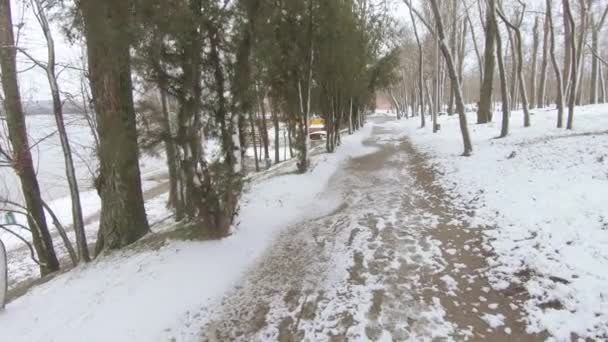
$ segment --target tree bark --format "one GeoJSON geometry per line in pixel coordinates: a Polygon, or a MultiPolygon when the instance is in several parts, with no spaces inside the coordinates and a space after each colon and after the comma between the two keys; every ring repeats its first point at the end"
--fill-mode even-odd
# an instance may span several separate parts
{"type": "Polygon", "coordinates": [[[78,253],[78,259],[86,262],[90,261],[88,245],[86,237],[78,184],[75,171],[71,148],[65,125],[61,97],[55,69],[55,53],[54,42],[47,19],[45,11],[40,0],[35,0],[34,3],[36,7],[35,12],[36,17],[42,29],[47,45],[47,51],[48,59],[45,69],[51,92],[53,104],[53,111],[64,158],[65,171],[70,193],[71,200],[73,228],[75,234],[78,253]]]}
{"type": "Polygon", "coordinates": [[[441,75],[440,43],[438,35],[435,37],[434,48],[435,65],[434,76],[434,94],[434,106],[433,110],[431,114],[432,122],[432,127],[433,133],[437,133],[439,129],[438,122],[438,114],[441,109],[441,83],[440,79],[441,75]]]}
{"type": "Polygon", "coordinates": [[[494,0],[488,0],[488,8],[486,12],[486,24],[487,30],[486,35],[484,55],[484,61],[483,82],[481,86],[480,93],[479,106],[477,116],[477,124],[483,124],[491,121],[492,113],[492,97],[494,80],[495,58],[495,41],[497,32],[497,28],[494,21],[492,19],[492,14],[496,9],[496,5],[494,0]]]}
{"type": "Polygon", "coordinates": [[[549,59],[549,24],[547,19],[544,20],[543,45],[543,49],[541,65],[540,76],[540,81],[538,86],[536,98],[537,98],[537,108],[544,108],[546,105],[546,88],[547,70],[549,59]]]}
{"type": "MultiPolygon", "coordinates": [[[[521,32],[518,26],[512,24],[508,20],[499,10],[498,13],[501,18],[508,27],[515,32],[515,41],[516,45],[515,47],[517,54],[517,77],[519,85],[519,91],[522,98],[522,104],[524,115],[524,127],[530,127],[530,116],[528,104],[527,94],[523,72],[523,60],[522,43],[522,39],[521,32]]],[[[525,12],[525,8],[522,11],[523,14],[525,12]]]]}
{"type": "MultiPolygon", "coordinates": [[[[568,19],[570,30],[569,39],[570,37],[570,78],[568,90],[568,115],[566,129],[573,129],[573,121],[574,111],[577,89],[577,81],[578,77],[577,72],[577,57],[576,34],[576,28],[569,0],[563,0],[564,11],[565,15],[568,19]]],[[[565,53],[568,54],[568,49],[565,53]]]]}
{"type": "Polygon", "coordinates": [[[38,183],[29,146],[25,120],[17,78],[16,59],[16,48],[14,39],[10,0],[0,0],[0,63],[2,87],[5,98],[4,102],[9,138],[13,151],[13,167],[20,180],[22,192],[28,212],[28,224],[32,234],[32,240],[40,262],[40,271],[43,276],[55,271],[59,270],[59,263],[55,253],[50,233],[47,224],[38,183]]]}
{"type": "MultiPolygon", "coordinates": [[[[500,35],[500,31],[497,29],[495,32],[496,36],[496,40],[497,58],[500,81],[501,95],[501,101],[502,117],[500,138],[506,137],[509,133],[510,108],[509,103],[509,96],[506,73],[504,64],[503,49],[502,39],[500,35]]],[[[498,28],[498,24],[495,12],[492,15],[492,20],[498,28]]]]}
{"type": "Polygon", "coordinates": [[[259,172],[260,170],[258,156],[257,146],[255,130],[255,121],[253,112],[250,112],[249,115],[250,126],[251,132],[251,139],[253,147],[255,164],[255,168],[256,172],[259,172]]]}
{"type": "Polygon", "coordinates": [[[517,91],[518,79],[518,67],[516,45],[513,35],[508,28],[507,33],[509,41],[509,45],[511,56],[511,74],[510,93],[509,91],[510,99],[510,111],[517,110],[517,100],[518,95],[517,91]]]}
{"type": "Polygon", "coordinates": [[[176,145],[174,139],[174,132],[172,131],[170,114],[168,102],[168,95],[167,84],[163,74],[158,82],[163,118],[162,122],[164,127],[165,133],[164,141],[165,153],[167,160],[167,165],[169,173],[169,183],[170,187],[169,194],[169,205],[175,209],[175,218],[177,222],[184,218],[184,213],[183,200],[179,197],[178,186],[178,166],[176,145]]]}
{"type": "Polygon", "coordinates": [[[601,94],[600,92],[600,103],[605,103],[606,101],[606,88],[603,67],[600,63],[599,69],[599,73],[600,85],[601,94]]]}
{"type": "Polygon", "coordinates": [[[105,249],[117,249],[133,243],[148,232],[149,228],[144,206],[138,160],[137,137],[132,91],[130,56],[130,40],[123,30],[130,25],[131,2],[123,0],[82,0],[79,4],[83,17],[88,55],[89,74],[95,109],[97,114],[97,126],[100,142],[99,150],[100,174],[96,182],[97,188],[101,198],[101,213],[100,226],[96,248],[97,254],[105,249]]]}
{"type": "Polygon", "coordinates": [[[261,123],[260,131],[263,143],[264,151],[264,155],[265,163],[267,167],[270,165],[269,142],[268,127],[267,122],[266,111],[266,107],[264,101],[265,95],[263,92],[260,94],[259,105],[261,117],[261,123]]]}
{"type": "MultiPolygon", "coordinates": [[[[589,104],[596,104],[598,101],[598,78],[599,62],[597,58],[592,58],[592,66],[590,86],[589,93],[589,104]]],[[[592,49],[595,51],[599,51],[599,33],[594,27],[592,34],[592,49]]]]}
{"type": "Polygon", "coordinates": [[[555,73],[556,83],[556,104],[558,112],[557,121],[557,127],[560,128],[563,126],[564,100],[564,96],[563,91],[564,89],[561,71],[560,67],[558,63],[555,51],[555,33],[553,24],[552,9],[552,0],[546,0],[546,15],[550,32],[550,54],[553,67],[555,73]]]}
{"type": "Polygon", "coordinates": [[[420,110],[421,124],[421,128],[424,128],[426,124],[425,115],[424,87],[423,73],[424,61],[424,54],[422,45],[420,39],[416,24],[415,17],[414,18],[412,7],[408,5],[410,16],[412,22],[415,36],[418,48],[418,80],[419,98],[420,110]]]}
{"type": "Polygon", "coordinates": [[[271,108],[272,112],[272,117],[274,129],[274,155],[275,153],[274,160],[275,164],[278,164],[280,161],[280,139],[279,132],[280,134],[279,119],[277,109],[273,103],[271,108]]]}
{"type": "MultiPolygon", "coordinates": [[[[589,103],[594,104],[598,103],[598,96],[599,91],[603,91],[603,88],[598,90],[599,83],[603,83],[603,79],[601,71],[602,67],[599,62],[599,59],[594,57],[592,60],[592,70],[590,90],[590,96],[589,103]]],[[[592,36],[592,47],[593,51],[599,52],[600,47],[599,36],[600,32],[602,29],[606,18],[608,14],[608,6],[606,6],[598,22],[591,18],[592,36]]],[[[602,98],[601,102],[603,102],[604,94],[600,97],[602,98]]]]}
{"type": "MultiPolygon", "coordinates": [[[[484,62],[479,50],[475,30],[469,14],[468,6],[464,6],[467,22],[469,26],[471,34],[471,38],[476,56],[478,65],[479,73],[479,80],[480,88],[483,83],[484,73],[483,75],[484,62]]],[[[464,41],[464,36],[463,39],[464,41]]]]}
{"type": "Polygon", "coordinates": [[[538,51],[540,43],[539,34],[539,19],[536,15],[533,28],[533,42],[531,67],[530,82],[529,88],[530,90],[530,108],[535,108],[537,104],[536,98],[537,74],[537,67],[538,51]]]}
{"type": "Polygon", "coordinates": [[[468,156],[472,155],[473,150],[468,130],[464,104],[462,96],[461,88],[454,63],[450,51],[445,42],[445,37],[443,29],[443,25],[439,10],[437,3],[437,0],[431,0],[431,5],[434,15],[437,28],[438,41],[442,50],[444,58],[446,62],[451,82],[455,85],[455,93],[456,107],[459,114],[459,120],[463,141],[464,148],[463,155],[468,156]]]}

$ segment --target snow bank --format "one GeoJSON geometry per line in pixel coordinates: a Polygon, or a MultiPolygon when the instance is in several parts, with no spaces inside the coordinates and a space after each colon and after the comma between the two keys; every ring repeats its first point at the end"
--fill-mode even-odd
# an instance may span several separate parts
{"type": "Polygon", "coordinates": [[[511,116],[511,133],[506,139],[494,139],[500,132],[500,113],[495,113],[496,123],[475,126],[475,113],[468,115],[475,153],[469,158],[461,157],[462,144],[456,116],[439,118],[443,130],[434,135],[429,128],[418,129],[419,119],[392,124],[403,125],[407,135],[421,151],[428,153],[430,160],[442,174],[438,179],[444,186],[459,195],[462,206],[471,205],[476,209],[471,224],[495,229],[485,230],[486,237],[495,254],[489,261],[491,268],[489,272],[493,285],[498,289],[522,283],[532,297],[526,304],[530,332],[546,330],[557,340],[569,341],[572,333],[584,338],[605,338],[608,333],[608,105],[577,107],[574,122],[575,129],[571,131],[555,128],[556,110],[533,110],[532,127],[523,128],[523,114],[516,112],[511,116]]]}
{"type": "MultiPolygon", "coordinates": [[[[253,184],[243,197],[237,226],[230,237],[220,241],[194,242],[171,241],[157,250],[125,251],[103,258],[37,287],[24,296],[9,304],[4,312],[0,312],[0,336],[7,341],[163,341],[171,340],[184,341],[199,340],[200,327],[205,323],[208,311],[221,304],[222,297],[236,285],[243,274],[264,253],[280,230],[297,221],[324,215],[335,209],[340,199],[320,197],[332,175],[342,163],[350,158],[372,152],[371,148],[364,147],[361,142],[372,133],[369,126],[351,136],[346,136],[335,154],[323,154],[313,157],[313,170],[305,175],[289,175],[267,179],[253,184]]],[[[163,211],[159,203],[152,211],[163,211]]]]}

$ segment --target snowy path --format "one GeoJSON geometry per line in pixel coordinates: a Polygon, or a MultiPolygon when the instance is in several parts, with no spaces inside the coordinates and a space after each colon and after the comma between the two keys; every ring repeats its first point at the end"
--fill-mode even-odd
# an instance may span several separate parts
{"type": "Polygon", "coordinates": [[[434,181],[434,172],[425,166],[424,159],[413,150],[409,142],[399,139],[400,132],[390,126],[375,126],[368,144],[381,147],[378,152],[352,160],[332,177],[326,196],[343,195],[343,204],[330,215],[296,224],[285,230],[256,267],[251,270],[234,292],[225,297],[224,305],[211,315],[212,319],[203,329],[205,339],[210,341],[299,340],[394,340],[473,339],[521,341],[542,339],[543,336],[526,336],[521,309],[523,291],[515,286],[500,293],[492,290],[483,276],[486,266],[481,231],[468,229],[460,222],[466,222],[467,212],[458,211],[450,205],[450,199],[434,181]]]}

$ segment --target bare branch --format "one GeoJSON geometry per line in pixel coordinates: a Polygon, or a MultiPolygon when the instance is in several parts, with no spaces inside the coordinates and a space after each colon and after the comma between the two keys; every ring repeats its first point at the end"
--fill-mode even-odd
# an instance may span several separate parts
{"type": "Polygon", "coordinates": [[[36,255],[32,245],[29,241],[20,235],[9,228],[11,226],[15,226],[24,229],[25,227],[21,225],[17,224],[13,224],[9,225],[5,224],[0,224],[0,229],[2,229],[6,231],[12,235],[16,237],[25,244],[28,248],[30,252],[30,256],[33,261],[37,264],[40,265],[40,263],[36,257],[36,255]]]}

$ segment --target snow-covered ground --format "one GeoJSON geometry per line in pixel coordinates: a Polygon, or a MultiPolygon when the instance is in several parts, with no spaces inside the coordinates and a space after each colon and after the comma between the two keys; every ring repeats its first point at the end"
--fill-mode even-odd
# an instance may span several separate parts
{"type": "MultiPolygon", "coordinates": [[[[556,111],[548,109],[533,110],[532,127],[523,128],[523,115],[516,111],[511,118],[511,133],[506,139],[496,139],[500,130],[500,113],[495,113],[495,123],[475,125],[475,113],[468,114],[470,132],[474,147],[474,155],[468,158],[461,156],[462,145],[457,116],[438,118],[443,129],[434,135],[429,128],[419,129],[419,118],[394,123],[403,127],[406,136],[422,151],[428,154],[430,163],[441,173],[440,180],[443,186],[460,196],[457,201],[461,207],[474,207],[473,224],[488,228],[484,231],[487,243],[493,252],[490,258],[488,274],[495,289],[515,288],[523,285],[530,296],[526,306],[529,332],[539,332],[545,329],[558,341],[570,341],[572,334],[583,338],[600,339],[608,337],[608,105],[577,107],[574,122],[575,130],[555,129],[556,111]]],[[[492,322],[499,323],[499,319],[488,317],[492,322]]]]}
{"type": "MultiPolygon", "coordinates": [[[[371,127],[366,127],[352,136],[344,137],[342,146],[333,155],[321,154],[314,157],[312,171],[304,175],[291,174],[254,181],[243,196],[238,221],[232,236],[222,240],[202,242],[169,241],[158,249],[134,248],[99,259],[89,265],[82,266],[33,289],[27,294],[10,303],[0,315],[0,336],[8,341],[139,341],[196,340],[211,308],[220,305],[223,294],[232,289],[247,269],[260,257],[282,228],[301,220],[321,216],[330,212],[340,203],[338,199],[318,196],[325,188],[331,176],[341,164],[350,158],[372,152],[372,148],[364,147],[362,142],[371,132],[371,127]]],[[[160,217],[165,213],[164,202],[160,198],[147,203],[148,214],[160,217]]]]}

